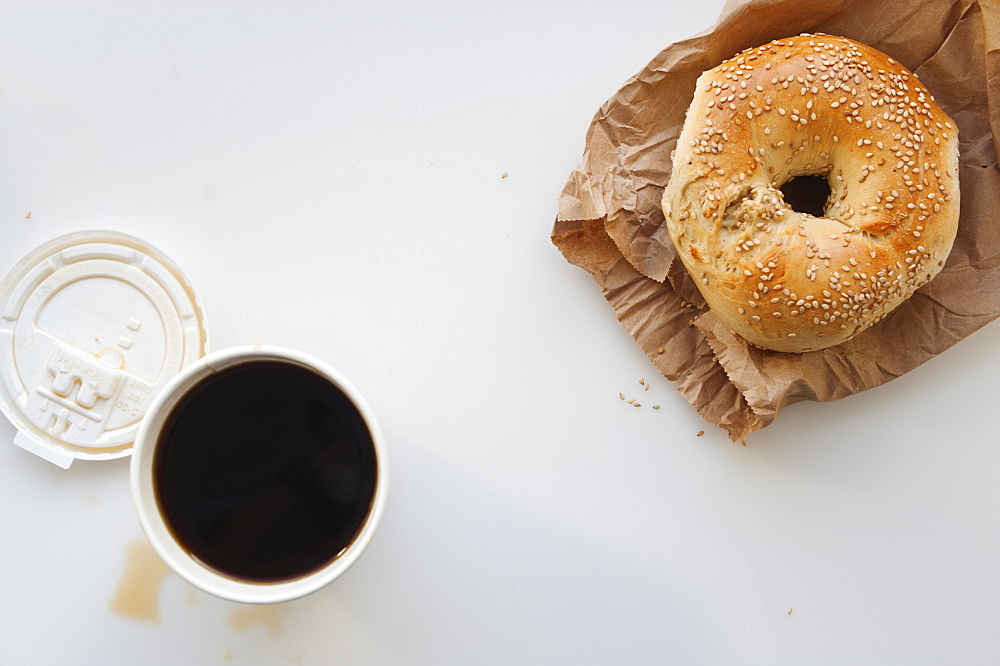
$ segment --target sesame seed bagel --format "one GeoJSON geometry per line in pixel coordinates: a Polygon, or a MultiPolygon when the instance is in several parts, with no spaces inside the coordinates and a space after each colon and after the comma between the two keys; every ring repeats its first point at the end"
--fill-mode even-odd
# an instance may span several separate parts
{"type": "Polygon", "coordinates": [[[672,175],[662,201],[667,227],[680,257],[713,312],[736,333],[758,347],[785,352],[806,352],[842,343],[880,320],[941,270],[955,240],[959,219],[958,130],[912,73],[882,52],[843,37],[803,34],[745,51],[700,76],[673,159],[672,175]],[[792,209],[780,188],[799,176],[820,176],[830,185],[820,216],[792,209]]]}

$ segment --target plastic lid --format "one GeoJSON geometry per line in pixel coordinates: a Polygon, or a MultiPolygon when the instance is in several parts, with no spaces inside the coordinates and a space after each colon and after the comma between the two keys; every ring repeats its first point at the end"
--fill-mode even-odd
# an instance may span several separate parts
{"type": "Polygon", "coordinates": [[[31,252],[13,268],[0,285],[0,408],[18,430],[14,443],[66,469],[74,459],[112,459],[130,455],[138,427],[152,399],[182,368],[208,352],[208,330],[201,304],[190,284],[178,267],[158,250],[137,239],[117,232],[87,231],[57,238],[31,252]]]}

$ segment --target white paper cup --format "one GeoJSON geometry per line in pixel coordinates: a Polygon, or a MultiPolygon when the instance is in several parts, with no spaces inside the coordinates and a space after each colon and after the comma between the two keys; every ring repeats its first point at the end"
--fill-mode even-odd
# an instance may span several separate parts
{"type": "Polygon", "coordinates": [[[259,345],[227,349],[211,353],[188,366],[167,385],[150,406],[138,432],[131,464],[131,492],[141,526],[160,557],[181,577],[199,589],[224,599],[245,603],[280,603],[307,595],[325,586],[343,574],[357,559],[369,544],[381,519],[387,497],[388,471],[382,436],[372,412],[355,388],[333,368],[311,356],[289,349],[259,345]],[[257,361],[273,361],[291,364],[307,369],[328,380],[357,408],[371,436],[376,469],[374,496],[359,530],[347,547],[322,567],[298,578],[273,582],[255,582],[224,573],[202,562],[177,541],[164,515],[154,482],[154,464],[164,425],[183,398],[201,382],[219,372],[243,364],[257,361]]]}

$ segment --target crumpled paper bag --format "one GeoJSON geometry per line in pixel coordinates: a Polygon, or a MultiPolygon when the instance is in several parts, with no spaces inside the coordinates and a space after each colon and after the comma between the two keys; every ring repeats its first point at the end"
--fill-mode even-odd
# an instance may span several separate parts
{"type": "Polygon", "coordinates": [[[558,201],[558,214],[550,237],[568,261],[589,271],[624,325],[658,369],[707,420],[727,430],[735,442],[770,424],[785,406],[804,400],[831,401],[878,386],[917,367],[1000,315],[1000,71],[1000,2],[985,0],[729,0],[714,28],[667,47],[599,109],[588,131],[581,164],[570,175],[558,201]],[[805,32],[841,35],[868,44],[897,59],[917,75],[959,127],[961,212],[958,236],[946,266],[938,276],[885,319],[844,344],[816,352],[793,354],[757,349],[731,332],[709,310],[678,259],[664,224],[659,200],[670,177],[670,160],[700,73],[747,48],[805,32]]]}

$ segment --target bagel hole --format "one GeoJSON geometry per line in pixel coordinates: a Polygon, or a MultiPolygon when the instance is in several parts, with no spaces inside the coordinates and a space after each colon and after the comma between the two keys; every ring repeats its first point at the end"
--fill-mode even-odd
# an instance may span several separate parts
{"type": "Polygon", "coordinates": [[[779,187],[787,204],[796,212],[808,214],[817,217],[824,217],[826,204],[831,193],[831,189],[827,180],[824,176],[814,175],[804,175],[793,178],[779,187]]]}

